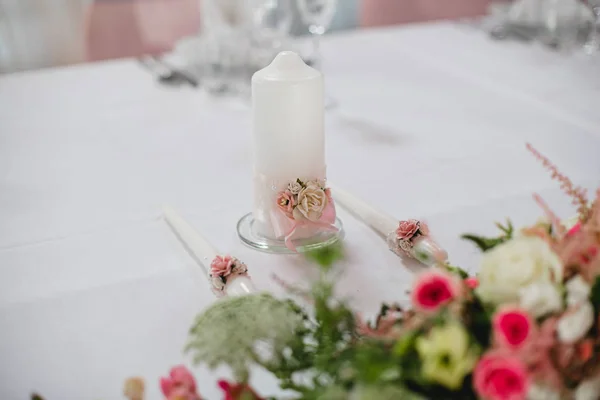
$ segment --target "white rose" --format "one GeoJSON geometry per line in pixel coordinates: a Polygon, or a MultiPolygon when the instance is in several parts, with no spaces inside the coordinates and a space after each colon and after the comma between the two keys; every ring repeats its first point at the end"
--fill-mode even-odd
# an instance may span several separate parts
{"type": "Polygon", "coordinates": [[[558,311],[563,308],[563,303],[561,294],[558,289],[554,284],[547,282],[536,282],[524,287],[519,290],[519,306],[524,309],[537,318],[541,317],[550,313],[558,311]]]}
{"type": "Polygon", "coordinates": [[[530,387],[527,394],[527,400],[561,400],[559,393],[546,386],[539,385],[534,383],[530,387]]]}
{"type": "Polygon", "coordinates": [[[557,331],[559,340],[564,343],[574,343],[586,335],[592,327],[594,320],[594,310],[592,304],[588,301],[583,303],[582,303],[575,308],[567,311],[559,320],[557,326],[557,331]]]}
{"type": "Polygon", "coordinates": [[[314,182],[308,182],[305,188],[300,191],[298,195],[298,203],[293,211],[293,217],[297,220],[307,219],[314,222],[320,219],[323,211],[327,204],[328,199],[323,189],[314,182]]]}
{"type": "Polygon", "coordinates": [[[571,306],[576,305],[588,300],[591,293],[591,287],[579,274],[566,283],[567,297],[567,304],[571,306]]]}
{"type": "Polygon", "coordinates": [[[562,278],[563,267],[560,259],[544,241],[537,237],[518,237],[498,246],[484,254],[478,276],[479,282],[477,293],[484,301],[494,303],[516,302],[519,298],[520,289],[536,282],[545,282],[550,283],[559,282],[562,278]]]}
{"type": "Polygon", "coordinates": [[[600,397],[600,376],[598,376],[581,382],[574,392],[574,400],[598,400],[600,397]]]}

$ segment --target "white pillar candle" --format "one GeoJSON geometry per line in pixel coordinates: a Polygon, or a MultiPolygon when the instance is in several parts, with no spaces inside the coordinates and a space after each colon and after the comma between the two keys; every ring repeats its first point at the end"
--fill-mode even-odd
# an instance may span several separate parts
{"type": "Polygon", "coordinates": [[[278,54],[270,65],[254,74],[252,80],[254,155],[255,190],[255,205],[253,214],[256,232],[264,237],[281,239],[285,235],[286,223],[277,211],[275,200],[278,191],[285,189],[287,184],[299,178],[306,180],[325,179],[324,124],[324,101],[323,78],[320,72],[306,65],[296,53],[286,51],[278,54]]]}

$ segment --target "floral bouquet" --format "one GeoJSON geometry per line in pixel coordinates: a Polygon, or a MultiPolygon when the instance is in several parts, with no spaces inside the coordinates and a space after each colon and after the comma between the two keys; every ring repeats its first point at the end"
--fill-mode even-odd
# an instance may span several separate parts
{"type": "MultiPolygon", "coordinates": [[[[219,382],[225,399],[261,399],[260,390],[248,386],[252,366],[260,366],[273,374],[287,395],[278,398],[324,400],[350,399],[369,400],[481,399],[488,400],[598,400],[600,396],[600,191],[590,205],[583,189],[576,187],[539,153],[529,148],[549,168],[578,207],[578,216],[569,223],[561,222],[536,195],[537,200],[546,214],[547,219],[517,231],[511,224],[498,225],[502,234],[494,239],[464,234],[483,251],[479,274],[470,278],[464,270],[441,261],[417,276],[410,295],[412,308],[405,309],[397,305],[383,305],[374,322],[367,322],[349,308],[348,303],[333,296],[335,261],[341,253],[339,248],[329,248],[310,255],[321,265],[321,278],[305,296],[313,308],[309,313],[294,301],[277,299],[266,293],[224,299],[203,312],[194,323],[186,350],[193,356],[193,362],[213,368],[226,364],[233,371],[236,382],[219,382]]],[[[192,376],[184,367],[178,367],[161,384],[166,399],[197,399],[201,397],[192,376]]]]}

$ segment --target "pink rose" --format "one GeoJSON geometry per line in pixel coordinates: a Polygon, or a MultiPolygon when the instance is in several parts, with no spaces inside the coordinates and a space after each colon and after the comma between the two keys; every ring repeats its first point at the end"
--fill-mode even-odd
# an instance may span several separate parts
{"type": "Polygon", "coordinates": [[[420,275],[415,283],[411,294],[413,306],[418,310],[422,312],[435,312],[441,307],[447,304],[460,295],[460,284],[453,275],[437,270],[430,270],[420,275]]]}
{"type": "Polygon", "coordinates": [[[513,350],[518,350],[529,344],[533,336],[535,328],[534,322],[528,314],[523,310],[515,307],[501,309],[495,313],[492,320],[493,334],[496,343],[503,347],[513,350]]]}
{"type": "Polygon", "coordinates": [[[475,277],[469,277],[465,279],[464,278],[464,282],[469,288],[474,290],[475,289],[479,286],[479,282],[477,278],[475,277]]]}
{"type": "Polygon", "coordinates": [[[278,208],[288,216],[288,218],[292,218],[292,212],[295,205],[294,195],[288,190],[279,192],[276,201],[278,208]]]}
{"type": "Polygon", "coordinates": [[[164,377],[160,379],[160,384],[161,390],[166,399],[167,400],[202,400],[196,390],[196,382],[193,376],[185,366],[181,365],[172,368],[168,377],[164,377]]]}
{"type": "Polygon", "coordinates": [[[419,229],[419,221],[412,219],[411,220],[401,221],[399,222],[399,226],[396,231],[398,239],[404,240],[408,240],[412,238],[416,234],[419,229]]]}
{"type": "Polygon", "coordinates": [[[525,400],[529,387],[529,381],[524,364],[517,358],[513,356],[509,356],[496,352],[492,352],[484,355],[475,367],[473,375],[473,383],[476,393],[482,398],[489,400],[525,400]]]}
{"type": "Polygon", "coordinates": [[[225,396],[223,400],[263,400],[251,387],[246,384],[236,383],[231,383],[221,379],[218,383],[219,387],[223,390],[225,396]]]}
{"type": "Polygon", "coordinates": [[[233,257],[226,255],[228,256],[216,256],[211,263],[211,275],[214,277],[220,276],[224,277],[230,275],[233,267],[234,261],[233,257]]]}

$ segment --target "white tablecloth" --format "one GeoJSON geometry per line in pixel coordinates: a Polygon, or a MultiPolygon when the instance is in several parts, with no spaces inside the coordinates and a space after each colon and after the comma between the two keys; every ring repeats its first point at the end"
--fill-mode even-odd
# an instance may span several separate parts
{"type": "MultiPolygon", "coordinates": [[[[161,204],[169,203],[219,248],[246,261],[258,288],[284,295],[269,277],[274,272],[291,282],[305,285],[315,271],[298,256],[272,256],[244,248],[236,238],[235,223],[251,209],[250,108],[227,100],[212,99],[199,90],[161,88],[133,59],[4,76],[0,78],[0,319],[0,399],[21,399],[34,390],[53,400],[119,399],[123,380],[135,374],[147,378],[149,399],[159,399],[158,378],[172,366],[189,360],[181,353],[189,326],[196,313],[215,300],[199,270],[160,219],[161,204]]],[[[475,272],[479,255],[472,246],[457,239],[462,232],[494,233],[493,221],[509,216],[517,223],[532,222],[540,213],[530,196],[533,191],[541,193],[557,212],[569,217],[574,211],[556,184],[525,149],[524,142],[531,142],[575,181],[594,188],[600,181],[600,70],[598,60],[554,53],[532,45],[491,41],[480,31],[448,23],[366,31],[330,37],[324,44],[327,90],[342,106],[327,116],[327,149],[330,180],[399,218],[422,218],[428,222],[436,238],[449,250],[451,261],[475,272]]],[[[349,255],[339,289],[340,296],[350,296],[357,310],[373,315],[381,301],[403,301],[412,276],[375,235],[341,210],[349,255]]],[[[228,376],[226,370],[211,373],[201,368],[196,370],[201,393],[209,400],[221,398],[215,384],[217,377],[228,376]]],[[[274,381],[258,370],[251,380],[263,394],[278,394],[274,381]]]]}

